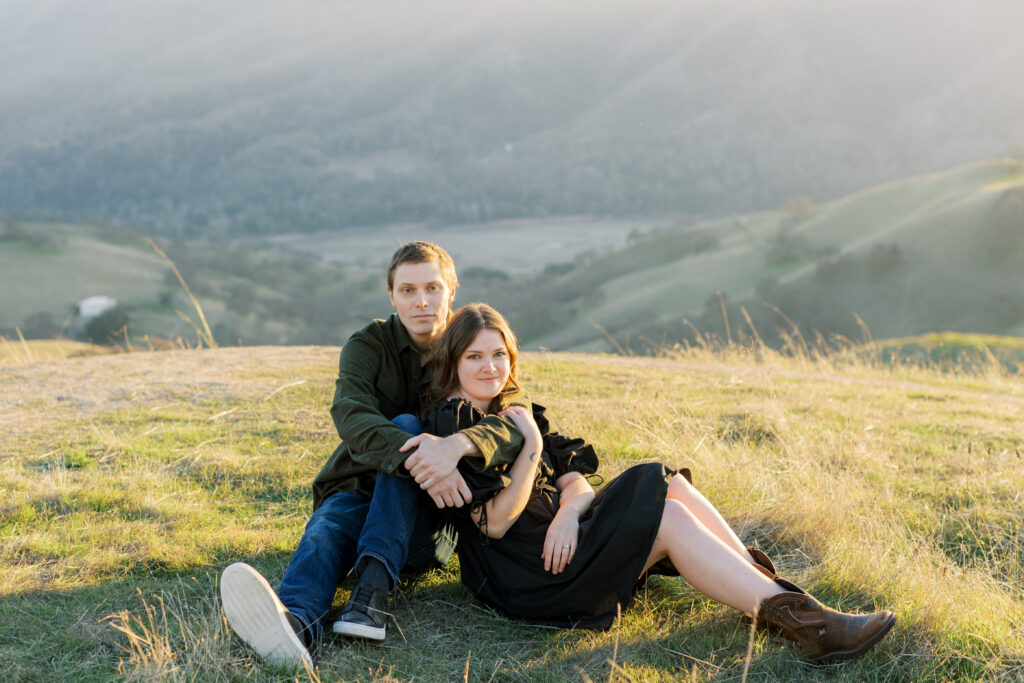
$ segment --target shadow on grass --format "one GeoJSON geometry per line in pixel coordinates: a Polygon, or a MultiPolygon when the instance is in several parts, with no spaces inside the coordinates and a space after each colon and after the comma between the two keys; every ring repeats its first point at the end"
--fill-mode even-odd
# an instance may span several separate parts
{"type": "MultiPolygon", "coordinates": [[[[125,638],[110,626],[110,615],[145,615],[145,605],[167,603],[172,596],[180,616],[187,621],[191,615],[211,623],[219,620],[218,580],[223,565],[197,567],[187,572],[169,572],[153,567],[126,577],[72,589],[19,592],[5,595],[0,603],[0,655],[4,662],[4,680],[110,680],[120,677],[119,661],[127,657],[125,638]]],[[[291,554],[278,553],[250,559],[253,564],[270,575],[280,575],[291,554]]],[[[167,619],[167,639],[172,643],[180,637],[173,619],[167,619]]]]}
{"type": "MultiPolygon", "coordinates": [[[[479,604],[458,581],[458,562],[403,579],[391,602],[392,616],[387,640],[380,644],[349,640],[330,633],[312,650],[319,674],[325,680],[611,680],[741,680],[749,642],[749,626],[738,613],[704,598],[679,578],[654,577],[614,628],[606,632],[544,628],[512,621],[479,604]]],[[[230,559],[186,572],[147,571],[100,584],[69,590],[10,594],[0,604],[0,652],[11,680],[105,680],[130,677],[146,680],[295,680],[295,674],[264,665],[225,628],[219,607],[218,580],[223,567],[237,560],[250,562],[276,586],[292,555],[280,552],[230,559]],[[136,640],[114,627],[118,624],[131,630],[136,640]],[[128,651],[133,641],[144,653],[128,651]]],[[[969,679],[979,672],[970,663],[913,659],[906,653],[917,649],[898,632],[861,660],[819,669],[800,662],[780,636],[759,632],[754,636],[749,680],[929,680],[950,672],[969,679]]],[[[821,594],[821,598],[851,604],[869,603],[870,596],[821,594]]],[[[351,588],[350,578],[335,595],[335,610],[345,603],[351,588]]]]}

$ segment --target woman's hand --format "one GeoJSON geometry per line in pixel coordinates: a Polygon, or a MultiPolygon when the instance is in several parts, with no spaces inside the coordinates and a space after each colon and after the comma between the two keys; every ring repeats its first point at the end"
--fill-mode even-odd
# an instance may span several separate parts
{"type": "Polygon", "coordinates": [[[545,571],[550,571],[555,575],[560,574],[575,555],[578,544],[579,516],[574,510],[567,508],[560,508],[549,526],[545,537],[544,548],[542,555],[545,571]]]}
{"type": "Polygon", "coordinates": [[[507,417],[512,420],[519,430],[528,441],[532,438],[534,445],[539,445],[541,441],[541,437],[539,429],[533,417],[532,411],[528,410],[521,406],[513,405],[498,414],[507,417]]]}

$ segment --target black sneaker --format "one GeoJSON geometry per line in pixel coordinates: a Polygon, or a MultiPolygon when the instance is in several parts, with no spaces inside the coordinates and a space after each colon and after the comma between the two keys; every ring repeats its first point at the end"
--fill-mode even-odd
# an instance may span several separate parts
{"type": "Polygon", "coordinates": [[[378,589],[365,587],[357,585],[338,619],[333,625],[333,632],[343,635],[380,641],[384,640],[386,635],[387,607],[387,592],[378,589]]]}

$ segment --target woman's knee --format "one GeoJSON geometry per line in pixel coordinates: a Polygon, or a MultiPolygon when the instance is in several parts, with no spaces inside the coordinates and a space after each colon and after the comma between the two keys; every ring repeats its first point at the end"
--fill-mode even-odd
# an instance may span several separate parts
{"type": "Polygon", "coordinates": [[[669,486],[669,490],[668,494],[669,498],[683,502],[684,504],[693,499],[697,491],[683,476],[676,474],[670,479],[669,486]]]}
{"type": "Polygon", "coordinates": [[[663,528],[672,529],[679,529],[694,526],[699,523],[696,517],[688,507],[681,501],[670,498],[666,500],[662,518],[662,522],[663,528]]]}
{"type": "Polygon", "coordinates": [[[694,515],[679,501],[670,498],[666,499],[658,532],[647,565],[647,569],[662,558],[671,555],[671,549],[679,546],[681,538],[690,534],[699,524],[694,515]]]}

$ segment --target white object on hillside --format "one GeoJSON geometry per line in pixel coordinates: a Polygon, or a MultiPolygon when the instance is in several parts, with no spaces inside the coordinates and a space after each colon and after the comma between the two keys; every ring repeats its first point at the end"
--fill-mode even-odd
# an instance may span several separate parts
{"type": "Polygon", "coordinates": [[[81,300],[75,307],[74,313],[80,318],[89,319],[95,318],[117,307],[118,303],[115,298],[103,295],[91,296],[81,300]]]}

